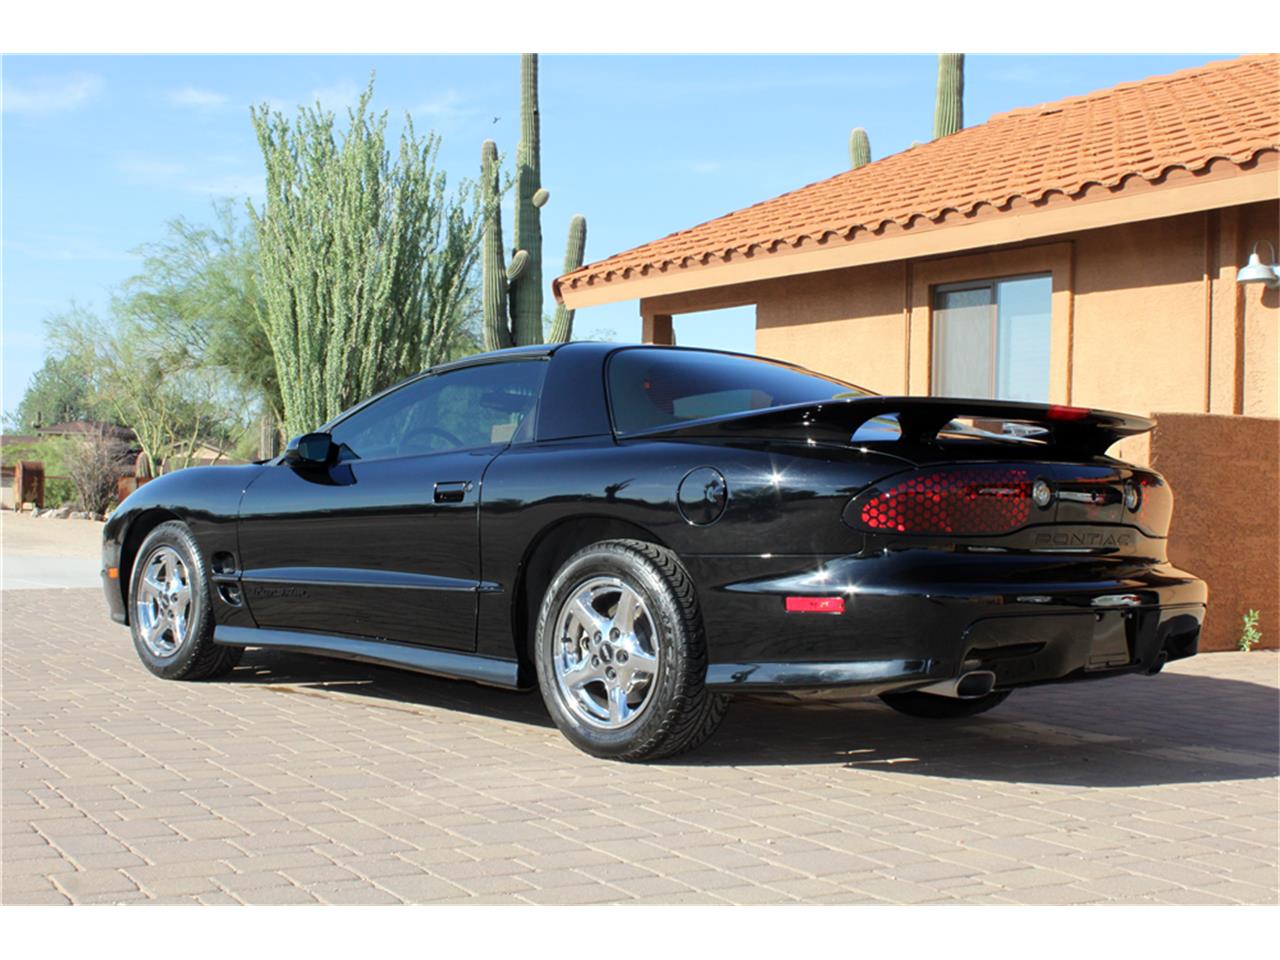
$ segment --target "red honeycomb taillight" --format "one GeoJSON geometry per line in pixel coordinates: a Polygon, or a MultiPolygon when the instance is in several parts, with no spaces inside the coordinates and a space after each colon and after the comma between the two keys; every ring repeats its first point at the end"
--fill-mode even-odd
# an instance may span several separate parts
{"type": "Polygon", "coordinates": [[[970,535],[1007,533],[1028,524],[1032,511],[1032,487],[1034,479],[1027,470],[1018,468],[948,467],[918,472],[865,493],[855,502],[854,525],[873,532],[912,534],[949,534],[970,535]]]}

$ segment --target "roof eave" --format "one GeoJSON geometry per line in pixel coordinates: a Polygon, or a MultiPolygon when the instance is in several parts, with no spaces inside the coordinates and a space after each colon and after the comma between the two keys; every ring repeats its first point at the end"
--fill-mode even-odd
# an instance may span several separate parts
{"type": "Polygon", "coordinates": [[[736,254],[709,262],[634,271],[630,276],[565,282],[569,275],[557,278],[552,285],[557,300],[572,309],[877,263],[939,255],[1230,206],[1280,198],[1280,151],[1274,148],[1260,151],[1242,165],[1225,159],[1213,161],[1195,173],[1179,167],[1154,182],[1135,174],[1113,188],[1094,184],[1073,195],[1053,194],[1038,202],[1016,201],[1003,209],[984,207],[971,214],[953,213],[936,221],[918,219],[906,227],[891,224],[879,231],[858,231],[851,240],[810,241],[770,253],[736,254]]]}

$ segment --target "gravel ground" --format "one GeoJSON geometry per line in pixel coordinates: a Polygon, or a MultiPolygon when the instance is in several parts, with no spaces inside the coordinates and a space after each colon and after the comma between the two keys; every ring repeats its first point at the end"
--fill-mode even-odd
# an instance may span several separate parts
{"type": "Polygon", "coordinates": [[[34,554],[51,556],[82,557],[98,560],[101,542],[103,523],[97,521],[45,518],[33,518],[30,513],[17,514],[11,511],[0,511],[0,539],[3,543],[3,554],[34,554]]]}
{"type": "Polygon", "coordinates": [[[103,524],[97,521],[47,518],[34,518],[28,513],[20,514],[0,510],[0,590],[95,587],[99,584],[100,550],[103,524]]]}

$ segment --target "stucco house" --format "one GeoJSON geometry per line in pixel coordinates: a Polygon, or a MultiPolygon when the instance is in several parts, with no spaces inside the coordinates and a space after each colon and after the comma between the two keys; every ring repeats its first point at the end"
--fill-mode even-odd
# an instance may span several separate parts
{"type": "Polygon", "coordinates": [[[1243,57],[998,115],[986,122],[585,266],[555,281],[556,297],[573,308],[637,299],[646,342],[671,342],[673,316],[754,304],[757,353],[802,364],[887,394],[950,394],[1032,400],[1153,414],[1160,422],[1154,435],[1120,444],[1112,453],[1161,469],[1179,494],[1170,556],[1209,581],[1213,604],[1202,645],[1209,649],[1234,647],[1243,611],[1258,608],[1268,647],[1280,636],[1280,292],[1265,282],[1239,282],[1252,253],[1274,265],[1280,222],[1280,56],[1243,57]]]}

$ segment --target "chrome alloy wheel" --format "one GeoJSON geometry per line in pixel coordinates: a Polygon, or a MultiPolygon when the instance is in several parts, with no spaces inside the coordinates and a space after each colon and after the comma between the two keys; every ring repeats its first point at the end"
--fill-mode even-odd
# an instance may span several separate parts
{"type": "Polygon", "coordinates": [[[619,578],[600,575],[581,583],[561,606],[553,623],[557,638],[554,654],[554,673],[561,700],[578,719],[594,728],[613,730],[627,726],[642,714],[653,697],[660,660],[660,648],[655,624],[641,595],[619,578]]]}
{"type": "Polygon", "coordinates": [[[174,655],[186,639],[192,614],[192,595],[190,578],[186,563],[174,548],[160,545],[147,557],[137,588],[135,599],[135,616],[143,643],[156,658],[166,658],[174,655]]]}

